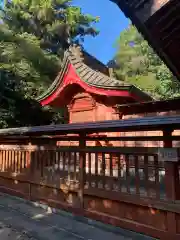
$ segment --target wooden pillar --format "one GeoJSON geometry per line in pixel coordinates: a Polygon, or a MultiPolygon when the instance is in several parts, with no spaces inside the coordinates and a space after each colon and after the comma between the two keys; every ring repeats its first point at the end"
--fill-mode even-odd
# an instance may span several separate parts
{"type": "MultiPolygon", "coordinates": [[[[171,160],[167,161],[169,162],[165,162],[165,177],[166,191],[166,195],[169,200],[177,200],[178,198],[178,187],[179,183],[178,170],[178,163],[176,162],[171,162],[171,160]]],[[[172,140],[166,139],[165,141],[164,139],[163,146],[165,148],[172,148],[172,140]]],[[[163,136],[167,138],[172,136],[172,130],[164,130],[163,132],[163,136]]]]}
{"type": "MultiPolygon", "coordinates": [[[[178,167],[178,163],[176,162],[171,162],[171,160],[165,162],[165,183],[166,195],[167,199],[173,201],[178,199],[178,188],[179,184],[178,167]]],[[[177,226],[176,219],[176,214],[172,212],[167,212],[167,221],[168,233],[171,235],[176,234],[177,231],[176,226],[177,226]]],[[[164,148],[172,148],[172,140],[170,139],[165,139],[163,143],[164,148]]],[[[164,130],[163,132],[163,136],[167,138],[172,136],[172,130],[164,130]]]]}
{"type": "MultiPolygon", "coordinates": [[[[32,167],[32,152],[30,149],[27,153],[26,167],[28,168],[27,178],[28,178],[29,183],[28,186],[28,199],[31,200],[31,181],[29,181],[30,180],[32,180],[32,174],[33,176],[32,167]]],[[[32,145],[32,141],[30,140],[28,144],[29,147],[33,146],[32,145]]]]}
{"type": "MultiPolygon", "coordinates": [[[[85,169],[86,153],[84,152],[80,152],[79,155],[79,180],[80,182],[79,187],[78,198],[79,196],[80,207],[83,208],[84,206],[84,198],[83,200],[84,194],[84,190],[85,174],[85,169]]],[[[79,135],[80,139],[79,142],[79,146],[80,150],[84,149],[86,146],[85,134],[81,134],[79,135]]]]}
{"type": "MultiPolygon", "coordinates": [[[[31,157],[32,153],[31,155],[32,151],[30,150],[28,150],[27,154],[27,158],[26,162],[27,160],[26,165],[28,169],[29,167],[28,171],[29,169],[28,173],[31,174],[31,170],[32,158],[31,160],[32,155],[31,157]]],[[[31,141],[29,141],[28,146],[31,147],[32,145],[31,141]]]]}

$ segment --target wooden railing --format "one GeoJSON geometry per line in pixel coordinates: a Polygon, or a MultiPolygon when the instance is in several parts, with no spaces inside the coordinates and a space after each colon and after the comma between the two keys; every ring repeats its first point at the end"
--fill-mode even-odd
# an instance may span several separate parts
{"type": "Polygon", "coordinates": [[[180,196],[179,173],[179,148],[173,148],[173,141],[180,141],[180,136],[171,134],[180,127],[180,117],[166,117],[146,118],[115,121],[110,121],[98,123],[75,124],[51,126],[45,126],[30,128],[6,129],[0,130],[0,190],[5,192],[23,197],[33,201],[37,200],[47,203],[52,206],[58,207],[108,223],[140,232],[163,239],[179,239],[180,235],[180,209],[179,204],[180,196]],[[159,130],[163,132],[163,136],[134,136],[106,137],[106,132],[115,132],[152,131],[159,130]],[[123,141],[158,141],[162,142],[164,147],[160,148],[152,147],[122,147],[123,141]]]}
{"type": "Polygon", "coordinates": [[[0,172],[5,176],[9,175],[16,178],[27,179],[33,182],[35,180],[48,185],[67,186],[74,190],[79,188],[79,167],[81,154],[85,154],[84,179],[85,189],[93,191],[114,191],[117,193],[126,193],[134,195],[150,197],[158,199],[165,199],[164,180],[164,163],[158,161],[158,149],[152,149],[152,154],[146,152],[146,148],[142,153],[142,148],[132,148],[128,149],[114,148],[102,148],[88,147],[82,150],[75,147],[46,147],[48,146],[38,148],[37,146],[18,146],[9,145],[0,147],[0,172]]]}

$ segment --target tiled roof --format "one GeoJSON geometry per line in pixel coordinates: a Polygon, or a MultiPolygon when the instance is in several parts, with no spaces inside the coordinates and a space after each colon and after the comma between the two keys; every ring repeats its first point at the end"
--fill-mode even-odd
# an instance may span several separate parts
{"type": "MultiPolygon", "coordinates": [[[[68,58],[70,62],[74,67],[81,80],[85,82],[89,85],[90,85],[101,88],[116,89],[123,86],[124,88],[125,86],[129,87],[130,85],[122,81],[121,81],[111,78],[107,75],[95,69],[94,70],[92,65],[87,65],[85,62],[85,57],[86,53],[81,51],[82,50],[78,47],[71,46],[65,54],[67,58],[68,58]]],[[[92,61],[97,61],[97,60],[93,58],[92,61]]],[[[88,58],[92,57],[89,54],[88,58]]]]}
{"type": "Polygon", "coordinates": [[[68,64],[72,64],[76,72],[80,79],[89,85],[98,88],[108,89],[115,90],[126,90],[130,91],[131,89],[136,90],[135,89],[143,94],[150,99],[152,98],[145,93],[144,93],[139,89],[130,84],[126,83],[126,82],[115,79],[108,76],[108,68],[92,56],[81,50],[82,49],[78,46],[73,45],[69,47],[69,49],[65,51],[64,58],[62,63],[61,70],[55,80],[46,92],[41,95],[38,99],[38,101],[40,101],[44,99],[53,93],[61,84],[63,80],[64,73],[66,73],[68,65],[68,64]]]}

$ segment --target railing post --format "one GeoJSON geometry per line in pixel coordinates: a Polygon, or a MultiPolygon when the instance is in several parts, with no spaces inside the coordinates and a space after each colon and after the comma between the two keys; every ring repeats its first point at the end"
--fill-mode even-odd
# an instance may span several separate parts
{"type": "MultiPolygon", "coordinates": [[[[28,197],[30,201],[31,199],[31,181],[30,181],[32,177],[33,172],[32,171],[32,151],[30,150],[28,150],[27,160],[27,164],[26,162],[28,169],[29,167],[28,171],[28,175],[27,175],[29,183],[28,186],[29,190],[28,191],[28,197]]],[[[29,147],[33,146],[32,145],[31,139],[28,144],[29,147]]]]}
{"type": "MultiPolygon", "coordinates": [[[[177,162],[173,162],[169,161],[167,162],[165,162],[165,185],[166,195],[167,199],[173,201],[177,200],[178,194],[178,189],[177,189],[179,184],[178,175],[178,166],[177,162]]],[[[177,225],[176,220],[176,214],[172,212],[167,212],[167,225],[169,234],[174,234],[177,232],[176,225],[177,225]]],[[[172,148],[172,140],[170,139],[164,139],[163,143],[163,147],[166,148],[172,148]]],[[[163,135],[165,138],[173,136],[172,135],[173,130],[164,130],[163,133],[163,135]]]]}
{"type": "MultiPolygon", "coordinates": [[[[169,162],[165,162],[165,177],[166,193],[167,199],[172,200],[177,200],[178,196],[178,188],[177,186],[179,181],[178,178],[178,163],[176,162],[167,161],[169,162]]],[[[166,148],[172,148],[172,140],[170,139],[165,139],[163,142],[163,147],[166,148]]],[[[173,136],[172,135],[173,130],[164,130],[163,133],[163,135],[165,138],[173,136]]]]}
{"type": "MultiPolygon", "coordinates": [[[[81,151],[80,151],[79,156],[79,179],[80,183],[79,184],[79,190],[78,195],[80,203],[80,206],[83,210],[84,206],[84,190],[85,174],[85,169],[86,153],[81,151]]],[[[85,148],[86,147],[86,143],[85,134],[79,134],[80,139],[79,140],[79,147],[80,149],[81,150],[85,148]]]]}

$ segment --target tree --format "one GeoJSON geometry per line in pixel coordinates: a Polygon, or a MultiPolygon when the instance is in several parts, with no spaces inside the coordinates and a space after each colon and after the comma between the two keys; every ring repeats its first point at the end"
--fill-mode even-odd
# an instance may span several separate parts
{"type": "Polygon", "coordinates": [[[180,96],[180,86],[177,80],[168,69],[153,50],[143,38],[142,36],[133,25],[130,24],[126,30],[121,33],[120,37],[117,42],[118,50],[115,59],[117,63],[118,67],[115,71],[117,78],[122,80],[127,81],[139,87],[143,90],[149,92],[153,97],[163,99],[180,96]]]}
{"type": "Polygon", "coordinates": [[[25,32],[32,34],[37,37],[40,41],[40,47],[57,55],[61,56],[62,52],[67,46],[69,42],[75,42],[80,44],[85,39],[83,38],[87,35],[97,36],[98,32],[92,25],[98,21],[98,17],[93,17],[88,14],[82,14],[80,7],[73,6],[71,0],[22,0],[13,0],[11,1],[7,0],[3,11],[2,18],[4,22],[8,25],[10,29],[17,33],[21,34],[25,32]]]}
{"type": "Polygon", "coordinates": [[[77,40],[80,44],[86,34],[96,35],[97,31],[91,26],[97,20],[89,15],[83,15],[79,8],[71,6],[70,1],[60,0],[62,1],[41,1],[25,0],[21,1],[15,0],[10,1],[6,1],[5,6],[1,11],[1,17],[2,23],[0,26],[0,110],[1,114],[0,121],[0,127],[10,127],[26,125],[34,125],[56,123],[62,121],[63,111],[56,112],[49,108],[42,109],[36,100],[37,96],[43,92],[52,83],[60,68],[60,58],[64,50],[67,46],[67,38],[63,31],[68,29],[68,37],[72,42],[77,40]]]}
{"type": "MultiPolygon", "coordinates": [[[[1,128],[10,127],[26,126],[35,125],[48,124],[55,123],[61,119],[55,119],[55,117],[54,112],[48,109],[43,109],[38,102],[32,99],[33,98],[26,97],[24,96],[24,92],[21,90],[19,91],[15,88],[14,79],[13,75],[10,75],[6,72],[1,70],[0,73],[0,126],[1,128]],[[8,80],[11,79],[11,81],[8,80]]],[[[62,121],[64,121],[63,118],[62,121]]]]}
{"type": "Polygon", "coordinates": [[[15,34],[4,25],[0,25],[0,71],[7,72],[7,76],[11,76],[11,80],[10,78],[8,82],[12,82],[12,75],[13,77],[14,85],[17,91],[23,91],[25,95],[34,99],[38,96],[38,94],[44,90],[52,81],[55,77],[59,69],[59,65],[57,57],[51,53],[42,50],[39,45],[39,40],[31,34],[25,33],[19,34],[15,34]]]}

